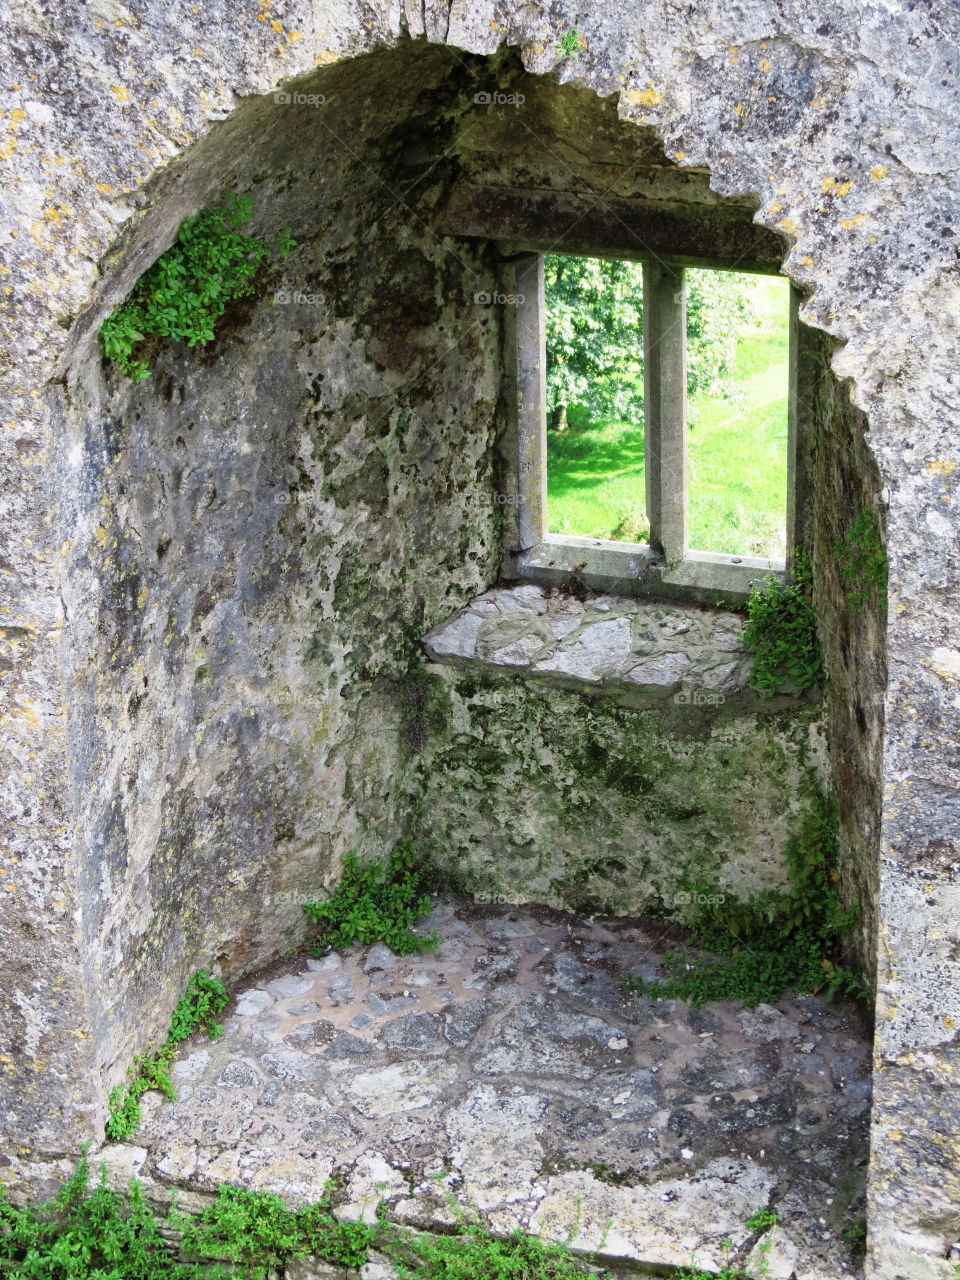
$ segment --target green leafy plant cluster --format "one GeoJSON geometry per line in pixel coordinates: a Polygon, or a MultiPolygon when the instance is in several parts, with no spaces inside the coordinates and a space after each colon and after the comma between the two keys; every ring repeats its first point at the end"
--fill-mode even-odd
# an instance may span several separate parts
{"type": "Polygon", "coordinates": [[[222,983],[202,968],[191,979],[184,994],[177,1001],[166,1040],[157,1050],[136,1056],[128,1074],[132,1077],[128,1084],[118,1084],[111,1092],[109,1100],[110,1115],[106,1127],[106,1138],[115,1141],[125,1140],[137,1129],[141,1116],[140,1100],[147,1090],[157,1089],[171,1099],[176,1097],[170,1074],[170,1068],[180,1043],[198,1030],[206,1030],[211,1040],[222,1034],[223,1027],[214,1020],[227,1004],[228,996],[222,983]]]}
{"type": "Polygon", "coordinates": [[[648,981],[629,972],[624,979],[628,990],[662,999],[680,998],[697,1007],[714,1000],[735,1000],[751,1008],[762,1002],[775,1003],[787,989],[799,993],[824,991],[831,999],[844,994],[870,1000],[870,991],[857,974],[839,963],[843,942],[859,915],[859,903],[844,909],[837,890],[837,815],[834,801],[818,795],[783,853],[792,879],[789,893],[767,890],[740,903],[717,902],[705,884],[682,884],[693,892],[694,912],[690,927],[700,952],[668,952],[663,961],[669,975],[665,980],[648,981]]]}
{"type": "Polygon", "coordinates": [[[460,1223],[454,1235],[436,1236],[424,1233],[402,1240],[395,1238],[394,1248],[386,1250],[400,1280],[585,1280],[597,1273],[586,1271],[564,1243],[544,1242],[519,1230],[502,1239],[495,1237],[481,1223],[460,1223]]]}
{"type": "Polygon", "coordinates": [[[888,562],[883,542],[880,521],[876,512],[864,506],[858,514],[846,537],[837,541],[835,549],[839,561],[841,577],[847,588],[847,600],[853,610],[858,613],[875,593],[885,605],[888,575],[888,562]]]}
{"type": "Polygon", "coordinates": [[[200,1214],[182,1214],[174,1207],[166,1219],[159,1219],[145,1203],[140,1185],[132,1179],[126,1193],[115,1192],[102,1183],[90,1190],[88,1161],[84,1153],[75,1172],[54,1199],[35,1206],[14,1207],[0,1194],[0,1272],[14,1280],[213,1280],[282,1265],[291,1258],[312,1254],[325,1261],[351,1267],[362,1267],[376,1231],[362,1223],[342,1223],[332,1213],[329,1187],[322,1200],[297,1211],[288,1210],[278,1196],[227,1185],[219,1186],[217,1200],[200,1214]],[[175,1258],[164,1232],[181,1232],[180,1256],[175,1258]]]}
{"type": "Polygon", "coordinates": [[[8,1202],[0,1189],[0,1272],[17,1280],[180,1280],[199,1280],[198,1267],[175,1262],[152,1211],[145,1204],[139,1184],[132,1182],[127,1196],[114,1192],[102,1184],[88,1192],[88,1165],[84,1154],[73,1177],[66,1182],[53,1200],[34,1206],[15,1207],[8,1202]]]}
{"type": "MultiPolygon", "coordinates": [[[[221,1183],[216,1200],[199,1213],[181,1213],[175,1203],[165,1218],[157,1216],[146,1203],[136,1179],[124,1193],[109,1189],[104,1176],[92,1190],[85,1151],[76,1171],[53,1199],[34,1205],[12,1206],[0,1191],[0,1273],[14,1280],[218,1280],[222,1277],[250,1276],[285,1267],[294,1258],[311,1255],[321,1262],[360,1269],[374,1248],[388,1257],[400,1280],[571,1280],[602,1279],[594,1269],[586,1270],[569,1249],[570,1241],[550,1243],[517,1231],[505,1238],[496,1238],[482,1222],[469,1218],[452,1194],[447,1197],[455,1220],[449,1235],[401,1231],[390,1225],[381,1205],[374,1224],[339,1221],[333,1208],[334,1184],[329,1182],[320,1201],[292,1211],[274,1194],[221,1183]],[[180,1235],[177,1249],[170,1243],[173,1233],[180,1235]]],[[[764,1231],[778,1221],[774,1211],[762,1208],[746,1222],[750,1231],[764,1231]]],[[[683,1268],[675,1273],[675,1280],[708,1280],[705,1272],[683,1268]]],[[[726,1267],[719,1280],[745,1280],[744,1273],[726,1267]]]]}
{"type": "Polygon", "coordinates": [[[385,863],[361,862],[353,851],[344,857],[342,881],[325,899],[308,901],[302,905],[309,918],[322,928],[316,943],[317,955],[326,947],[348,947],[356,943],[364,944],[382,942],[401,955],[435,948],[440,940],[435,932],[425,935],[414,932],[413,925],[433,907],[430,897],[422,892],[421,879],[412,842],[406,838],[393,851],[385,863]]]}
{"type": "Polygon", "coordinates": [[[340,1222],[331,1209],[332,1188],[328,1185],[321,1200],[294,1211],[288,1209],[279,1197],[269,1192],[248,1190],[229,1184],[221,1184],[216,1201],[197,1215],[172,1214],[170,1223],[182,1232],[181,1252],[190,1257],[216,1257],[247,1268],[276,1266],[291,1258],[311,1254],[327,1262],[358,1268],[366,1262],[368,1251],[378,1232],[361,1222],[340,1222]]]}
{"type": "Polygon", "coordinates": [[[749,678],[750,684],[767,697],[785,691],[800,691],[819,686],[823,679],[823,664],[812,600],[812,568],[806,552],[798,550],[795,557],[793,576],[789,583],[781,583],[770,574],[761,590],[752,586],[747,608],[749,616],[739,638],[753,650],[755,657],[749,678]]]}
{"type": "Polygon", "coordinates": [[[139,279],[124,302],[104,321],[99,331],[107,358],[116,362],[120,369],[138,383],[151,372],[144,354],[146,341],[151,338],[169,338],[186,341],[190,346],[209,343],[214,337],[214,328],[229,302],[253,293],[254,279],[262,262],[273,252],[286,258],[295,244],[286,228],[280,233],[272,250],[267,241],[240,231],[250,219],[254,200],[249,194],[230,194],[225,205],[213,205],[182,221],[176,240],[139,279]]]}

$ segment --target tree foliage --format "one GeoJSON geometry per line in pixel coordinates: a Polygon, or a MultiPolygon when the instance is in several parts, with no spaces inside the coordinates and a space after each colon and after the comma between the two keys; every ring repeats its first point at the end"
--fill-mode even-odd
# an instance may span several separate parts
{"type": "MultiPolygon", "coordinates": [[[[551,254],[545,256],[547,379],[547,405],[556,425],[561,425],[567,407],[579,406],[591,420],[617,418],[638,421],[642,418],[643,378],[642,269],[639,263],[551,254]]],[[[728,394],[740,329],[753,315],[741,278],[715,271],[687,270],[687,393],[708,392],[728,394]]]]}

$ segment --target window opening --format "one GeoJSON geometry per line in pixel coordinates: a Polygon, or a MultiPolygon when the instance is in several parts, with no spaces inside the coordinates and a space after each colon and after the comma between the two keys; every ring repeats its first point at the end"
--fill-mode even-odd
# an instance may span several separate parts
{"type": "Polygon", "coordinates": [[[748,273],[687,269],[687,452],[688,540],[693,550],[786,560],[790,285],[785,279],[748,273]]]}

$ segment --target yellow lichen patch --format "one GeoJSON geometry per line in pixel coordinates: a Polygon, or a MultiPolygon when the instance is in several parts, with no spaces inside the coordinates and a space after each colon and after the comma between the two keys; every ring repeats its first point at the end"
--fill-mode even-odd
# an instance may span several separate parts
{"type": "Polygon", "coordinates": [[[875,182],[880,182],[889,172],[887,165],[879,164],[872,167],[870,171],[871,177],[875,182]]]}
{"type": "Polygon", "coordinates": [[[661,102],[662,95],[650,83],[645,90],[627,89],[625,96],[628,102],[632,105],[641,105],[647,107],[653,107],[657,105],[661,102]]]}
{"type": "Polygon", "coordinates": [[[315,59],[315,65],[319,66],[329,65],[338,62],[338,55],[329,49],[325,49],[315,59]]]}
{"type": "Polygon", "coordinates": [[[949,475],[955,470],[956,465],[952,459],[935,459],[926,465],[925,471],[929,474],[939,476],[945,476],[949,475]]]}
{"type": "Polygon", "coordinates": [[[774,201],[769,207],[768,212],[772,215],[782,212],[783,205],[778,201],[774,201]]]}
{"type": "Polygon", "coordinates": [[[137,598],[137,608],[142,609],[146,601],[148,594],[148,587],[143,586],[137,598]]]}
{"type": "Polygon", "coordinates": [[[125,102],[130,100],[129,92],[125,86],[121,85],[111,86],[111,91],[118,101],[125,102]]]}
{"type": "Polygon", "coordinates": [[[814,260],[810,254],[801,259],[801,265],[811,268],[814,266],[814,260]]]}
{"type": "Polygon", "coordinates": [[[776,226],[787,234],[794,234],[798,229],[798,225],[794,219],[787,217],[778,222],[776,226]]]}
{"type": "Polygon", "coordinates": [[[293,30],[287,33],[287,38],[289,43],[294,44],[298,42],[302,37],[302,32],[295,30],[293,30]]]}
{"type": "Polygon", "coordinates": [[[766,58],[762,58],[758,64],[758,70],[761,72],[765,72],[772,69],[772,62],[766,58]]]}
{"type": "Polygon", "coordinates": [[[96,185],[96,189],[103,194],[113,194],[115,190],[113,186],[107,183],[98,183],[96,185]]]}
{"type": "Polygon", "coordinates": [[[676,152],[675,159],[678,164],[683,162],[685,158],[685,153],[682,149],[676,152]]]}
{"type": "Polygon", "coordinates": [[[826,99],[824,95],[816,95],[812,100],[811,98],[810,106],[818,110],[823,110],[826,106],[826,99]]]}
{"type": "Polygon", "coordinates": [[[282,22],[275,18],[270,20],[270,26],[273,31],[279,33],[283,31],[282,22]]]}
{"type": "Polygon", "coordinates": [[[823,178],[821,182],[821,190],[825,193],[831,193],[838,197],[843,198],[854,188],[855,184],[853,180],[842,180],[838,182],[835,178],[827,176],[823,178]]]}
{"type": "Polygon", "coordinates": [[[852,217],[841,219],[840,223],[842,230],[850,230],[857,226],[862,225],[866,220],[866,215],[859,213],[852,217]]]}

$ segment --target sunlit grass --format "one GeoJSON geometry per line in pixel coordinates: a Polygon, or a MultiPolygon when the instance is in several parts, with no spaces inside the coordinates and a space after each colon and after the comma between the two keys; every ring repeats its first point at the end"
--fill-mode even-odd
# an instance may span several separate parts
{"type": "MultiPolygon", "coordinates": [[[[688,446],[689,540],[691,548],[742,555],[785,556],[788,347],[788,285],[783,279],[762,276],[749,291],[760,324],[746,329],[737,354],[732,398],[699,395],[691,400],[688,446]]],[[[646,539],[643,424],[608,421],[590,425],[572,408],[567,432],[548,432],[548,515],[550,532],[641,541],[646,539]]]]}

